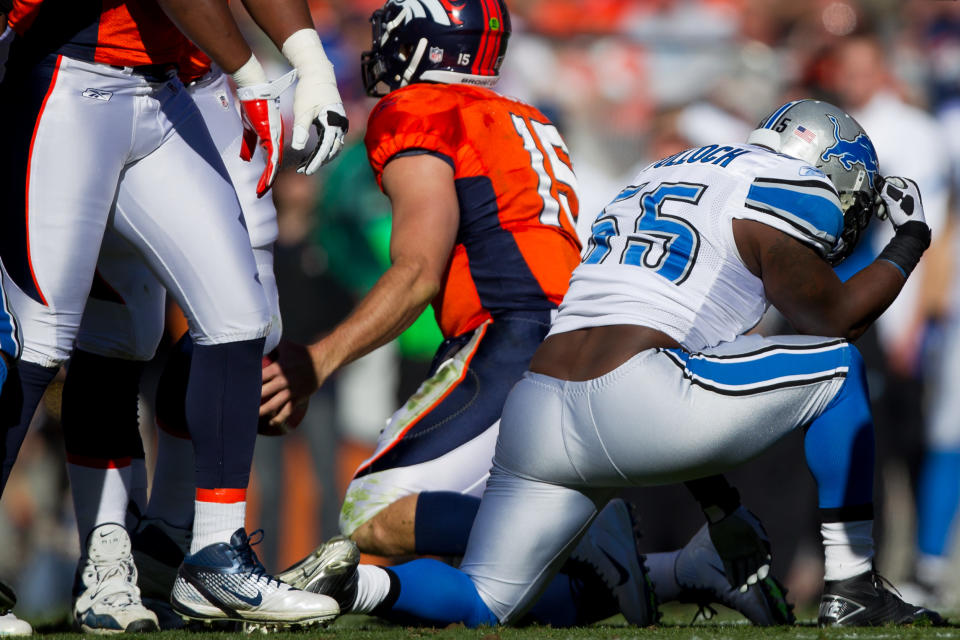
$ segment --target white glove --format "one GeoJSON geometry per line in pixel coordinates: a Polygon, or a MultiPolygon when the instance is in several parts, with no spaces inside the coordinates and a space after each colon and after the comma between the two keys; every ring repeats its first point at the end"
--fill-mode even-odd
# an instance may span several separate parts
{"type": "Polygon", "coordinates": [[[315,126],[318,134],[317,145],[298,168],[299,173],[312,174],[323,164],[333,159],[341,149],[349,125],[336,83],[333,67],[325,55],[318,34],[312,29],[303,29],[289,36],[283,45],[282,52],[295,68],[299,79],[295,92],[293,105],[294,119],[291,147],[296,150],[304,149],[309,135],[309,126],[315,126]]]}
{"type": "Polygon", "coordinates": [[[882,219],[889,218],[895,230],[908,221],[918,221],[926,225],[921,196],[916,182],[908,178],[896,177],[888,177],[883,179],[879,194],[881,202],[877,215],[882,219]]]}

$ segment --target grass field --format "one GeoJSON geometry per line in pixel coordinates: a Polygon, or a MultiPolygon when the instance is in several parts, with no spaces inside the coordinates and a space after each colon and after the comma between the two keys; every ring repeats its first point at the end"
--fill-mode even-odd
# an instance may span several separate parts
{"type": "MultiPolygon", "coordinates": [[[[770,638],[774,640],[889,639],[908,639],[960,638],[960,627],[934,628],[930,627],[900,628],[889,627],[868,629],[818,629],[814,623],[815,610],[800,612],[798,625],[792,627],[756,628],[742,622],[742,618],[719,607],[720,613],[715,619],[690,623],[697,609],[689,606],[665,606],[662,623],[658,627],[640,628],[627,626],[623,618],[615,618],[594,626],[574,629],[554,629],[547,627],[466,629],[461,627],[451,627],[443,629],[415,628],[392,626],[366,616],[344,616],[328,627],[299,632],[270,633],[271,640],[301,640],[306,637],[327,640],[389,640],[395,638],[434,640],[633,640],[757,640],[770,638]]],[[[168,640],[224,640],[244,635],[239,632],[166,632],[162,634],[142,634],[143,637],[153,637],[168,640]]],[[[78,640],[85,636],[77,633],[63,633],[64,625],[37,629],[47,640],[78,640]]],[[[260,633],[249,636],[255,639],[260,633]]]]}

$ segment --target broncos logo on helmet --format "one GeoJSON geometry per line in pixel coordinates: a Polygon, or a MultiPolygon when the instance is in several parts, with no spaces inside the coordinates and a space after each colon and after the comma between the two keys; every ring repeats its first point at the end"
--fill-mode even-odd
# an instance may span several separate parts
{"type": "Polygon", "coordinates": [[[441,25],[448,26],[452,24],[462,24],[457,14],[462,7],[453,7],[448,0],[392,0],[392,3],[403,8],[404,14],[404,22],[414,19],[430,17],[434,21],[441,25]]]}
{"type": "Polygon", "coordinates": [[[836,157],[846,170],[852,170],[854,164],[862,164],[866,172],[870,187],[874,188],[874,180],[879,171],[874,148],[866,133],[860,132],[854,140],[845,140],[840,133],[840,123],[833,114],[826,114],[833,124],[836,143],[823,151],[821,158],[824,162],[828,162],[832,157],[836,157]]]}
{"type": "Polygon", "coordinates": [[[380,96],[414,82],[460,83],[488,87],[496,83],[511,31],[510,19],[504,0],[390,0],[371,16],[373,37],[372,50],[362,53],[361,68],[364,87],[369,95],[380,96]]]}

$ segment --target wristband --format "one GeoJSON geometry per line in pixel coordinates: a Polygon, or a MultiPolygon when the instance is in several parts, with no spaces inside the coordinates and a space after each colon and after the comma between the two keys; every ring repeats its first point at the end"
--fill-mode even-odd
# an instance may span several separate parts
{"type": "Polygon", "coordinates": [[[240,67],[230,75],[239,89],[240,88],[267,83],[267,78],[264,70],[259,62],[253,54],[250,59],[240,67]]]}
{"type": "Polygon", "coordinates": [[[929,227],[924,223],[916,220],[912,220],[905,223],[896,229],[896,234],[878,256],[876,260],[885,260],[891,263],[899,269],[906,279],[918,263],[922,255],[931,243],[931,232],[929,227]]]}
{"type": "Polygon", "coordinates": [[[313,29],[306,28],[295,32],[286,39],[281,48],[282,54],[298,72],[301,77],[312,74],[319,74],[318,81],[336,84],[336,78],[332,63],[328,60],[317,32],[313,29]]]}

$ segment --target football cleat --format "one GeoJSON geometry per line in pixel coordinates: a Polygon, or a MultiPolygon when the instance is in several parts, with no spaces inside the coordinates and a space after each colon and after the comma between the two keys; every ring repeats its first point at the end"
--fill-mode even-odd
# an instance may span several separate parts
{"type": "Polygon", "coordinates": [[[750,586],[745,592],[730,585],[723,562],[710,537],[708,525],[704,525],[678,554],[675,565],[675,577],[682,590],[678,598],[680,602],[698,604],[702,610],[709,610],[711,604],[718,603],[740,612],[754,624],[760,626],[783,625],[793,624],[795,620],[791,605],[785,600],[786,590],[771,574],[750,586]]]}
{"type": "Polygon", "coordinates": [[[31,626],[27,621],[17,618],[11,611],[3,615],[0,615],[0,637],[9,636],[19,636],[32,635],[33,631],[31,626]]]}
{"type": "Polygon", "coordinates": [[[358,576],[357,568],[360,558],[360,553],[356,544],[346,536],[336,536],[319,546],[314,552],[277,575],[279,579],[299,589],[328,595],[337,600],[342,613],[349,612],[356,597],[358,576]]]}
{"type": "Polygon", "coordinates": [[[95,527],[87,537],[85,557],[81,558],[74,588],[74,621],[84,632],[98,634],[158,631],[158,623],[155,614],[143,605],[137,585],[137,571],[131,552],[131,541],[124,526],[114,523],[106,523],[95,527]]]}
{"type": "Polygon", "coordinates": [[[907,603],[887,588],[889,582],[874,571],[868,571],[856,576],[843,580],[825,582],[819,609],[818,622],[819,626],[864,626],[920,624],[941,626],[946,623],[937,612],[923,607],[907,603]]]}
{"type": "Polygon", "coordinates": [[[620,611],[630,623],[639,626],[648,626],[657,622],[659,618],[658,602],[642,556],[636,547],[640,536],[638,521],[633,514],[635,507],[620,499],[613,499],[600,512],[570,556],[570,560],[590,566],[607,588],[617,603],[620,611]]]}
{"type": "Polygon", "coordinates": [[[189,548],[193,530],[174,526],[159,518],[142,518],[132,536],[133,555],[139,574],[138,585],[141,591],[143,604],[156,614],[162,630],[178,629],[184,626],[184,620],[173,611],[170,602],[170,597],[179,567],[189,548]]]}
{"type": "Polygon", "coordinates": [[[171,602],[174,611],[185,618],[204,621],[230,620],[274,627],[297,625],[306,626],[331,620],[339,614],[339,608],[334,598],[297,589],[268,574],[251,547],[262,539],[262,530],[258,530],[249,537],[243,529],[238,529],[232,536],[230,542],[209,545],[184,558],[173,587],[171,602]],[[261,538],[254,538],[258,532],[261,538]]]}

